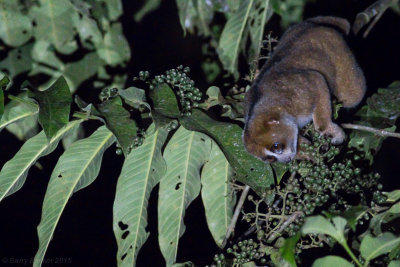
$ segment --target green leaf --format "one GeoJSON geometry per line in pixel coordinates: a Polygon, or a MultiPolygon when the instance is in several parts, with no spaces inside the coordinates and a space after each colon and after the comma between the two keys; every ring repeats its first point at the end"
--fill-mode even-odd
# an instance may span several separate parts
{"type": "MultiPolygon", "coordinates": [[[[5,75],[1,78],[0,83],[0,122],[4,112],[4,94],[3,90],[5,90],[10,81],[8,77],[5,75]]],[[[0,128],[1,130],[1,126],[0,128]]]]}
{"type": "Polygon", "coordinates": [[[203,103],[205,109],[208,109],[212,107],[217,105],[222,104],[223,98],[223,97],[221,94],[219,87],[215,86],[212,86],[207,89],[206,94],[208,97],[204,103],[204,105],[203,103]]]}
{"type": "Polygon", "coordinates": [[[270,0],[256,0],[253,5],[250,16],[251,20],[248,24],[250,36],[250,46],[248,63],[254,60],[258,61],[258,59],[262,45],[264,29],[265,24],[269,20],[273,13],[270,4],[270,0]]]}
{"type": "Polygon", "coordinates": [[[387,210],[383,212],[376,215],[371,219],[369,228],[370,228],[375,235],[378,235],[382,233],[381,227],[382,223],[387,223],[399,217],[400,217],[400,202],[397,202],[397,203],[393,205],[387,210]]]}
{"type": "Polygon", "coordinates": [[[180,114],[178,103],[175,95],[171,87],[167,84],[163,83],[158,85],[152,90],[150,92],[150,97],[153,103],[153,107],[154,111],[166,117],[171,118],[179,118],[180,114]]]}
{"type": "Polygon", "coordinates": [[[176,0],[176,4],[178,8],[178,11],[180,23],[185,35],[186,35],[186,29],[189,28],[193,27],[193,23],[191,19],[192,19],[190,14],[192,13],[193,14],[194,7],[193,0],[176,0]]]}
{"type": "Polygon", "coordinates": [[[66,149],[76,141],[83,138],[84,136],[84,131],[81,123],[80,125],[67,133],[62,139],[62,144],[64,148],[65,149],[66,149]]]}
{"type": "Polygon", "coordinates": [[[130,60],[131,54],[129,44],[124,36],[122,31],[122,27],[121,23],[113,23],[107,31],[104,36],[103,44],[100,45],[97,51],[99,57],[105,61],[108,65],[115,66],[119,65],[124,66],[130,60]]]}
{"type": "Polygon", "coordinates": [[[274,248],[270,248],[268,252],[267,252],[270,256],[271,260],[273,264],[273,266],[286,267],[291,267],[287,261],[283,258],[279,250],[274,248]]]}
{"type": "Polygon", "coordinates": [[[343,258],[338,256],[325,256],[327,257],[320,258],[315,261],[314,262],[312,266],[315,267],[321,267],[319,266],[328,267],[354,267],[354,265],[343,258]]]}
{"type": "Polygon", "coordinates": [[[149,104],[147,103],[146,99],[145,90],[134,87],[130,87],[126,89],[120,89],[118,90],[118,94],[122,97],[127,104],[137,109],[139,109],[141,105],[145,105],[150,112],[151,108],[149,104]]]}
{"type": "Polygon", "coordinates": [[[395,190],[391,192],[384,192],[384,193],[387,197],[386,203],[387,202],[395,202],[399,200],[400,198],[400,190],[395,190]]]}
{"type": "Polygon", "coordinates": [[[246,152],[242,140],[242,130],[238,125],[230,123],[216,121],[212,119],[204,112],[198,109],[194,109],[191,116],[179,118],[181,123],[186,129],[202,132],[208,135],[217,143],[224,153],[230,164],[234,169],[236,173],[234,178],[249,185],[255,190],[260,190],[270,186],[274,183],[274,179],[271,167],[270,165],[258,160],[246,152]]]}
{"type": "Polygon", "coordinates": [[[167,165],[167,171],[165,176],[161,178],[158,203],[158,222],[159,244],[163,255],[166,261],[167,267],[173,264],[176,260],[179,239],[183,234],[185,230],[185,226],[183,222],[185,211],[189,205],[200,193],[200,169],[208,158],[210,154],[211,146],[211,140],[203,134],[193,131],[189,131],[182,127],[180,127],[171,138],[166,147],[163,155],[167,165]]]}
{"type": "Polygon", "coordinates": [[[400,242],[400,237],[395,237],[392,233],[386,232],[379,236],[373,237],[369,234],[364,237],[361,243],[360,249],[361,255],[366,261],[365,265],[373,259],[389,252],[397,246],[400,242]]]}
{"type": "Polygon", "coordinates": [[[377,93],[373,95],[367,99],[367,103],[369,110],[370,114],[380,117],[387,118],[394,121],[400,116],[400,81],[392,83],[388,88],[380,88],[377,93]]]}
{"type": "Polygon", "coordinates": [[[176,263],[171,266],[173,267],[195,267],[194,263],[190,261],[185,262],[181,263],[176,263]]]}
{"type": "Polygon", "coordinates": [[[134,16],[134,20],[137,22],[141,21],[143,17],[155,10],[160,6],[161,2],[161,0],[148,0],[147,2],[146,0],[142,7],[138,10],[134,16]]]}
{"type": "Polygon", "coordinates": [[[338,216],[345,218],[349,226],[355,231],[357,225],[357,221],[362,218],[362,217],[369,208],[366,206],[351,206],[350,208],[343,212],[333,212],[331,217],[338,216]]]}
{"type": "Polygon", "coordinates": [[[221,73],[221,68],[217,60],[209,59],[205,59],[201,64],[202,69],[206,78],[207,85],[208,84],[212,84],[217,78],[221,73]]]}
{"type": "Polygon", "coordinates": [[[102,2],[106,3],[107,12],[108,14],[108,18],[112,21],[114,21],[118,19],[123,13],[123,9],[121,0],[102,0],[102,2]]]}
{"type": "Polygon", "coordinates": [[[1,120],[1,119],[4,113],[4,94],[2,89],[0,87],[0,122],[1,120]]]}
{"type": "MultiPolygon", "coordinates": [[[[378,150],[380,149],[383,142],[385,138],[380,136],[375,135],[369,132],[353,130],[353,131],[350,136],[350,140],[348,144],[349,148],[353,147],[365,152],[365,158],[369,160],[371,165],[372,164],[374,155],[375,155],[378,150]]],[[[396,128],[396,126],[392,126],[392,127],[382,129],[391,132],[395,132],[396,128]]],[[[373,126],[368,123],[364,122],[360,123],[368,126],[373,126]]]]}
{"type": "Polygon", "coordinates": [[[9,46],[20,46],[27,42],[31,38],[32,34],[32,24],[29,18],[21,13],[20,9],[20,5],[17,1],[11,0],[2,0],[0,3],[0,37],[3,41],[3,42],[9,46]]]}
{"type": "Polygon", "coordinates": [[[36,90],[33,92],[35,98],[39,104],[39,122],[43,128],[46,135],[49,139],[53,137],[57,132],[61,128],[68,123],[69,119],[70,108],[72,100],[71,94],[68,85],[66,81],[63,77],[59,77],[46,91],[40,91],[36,90]]]}
{"type": "Polygon", "coordinates": [[[302,0],[272,0],[272,6],[275,12],[281,16],[281,24],[282,28],[287,28],[290,24],[294,23],[299,22],[302,20],[304,7],[306,3],[306,1],[302,0]]]}
{"type": "Polygon", "coordinates": [[[400,255],[400,245],[397,245],[395,248],[390,251],[389,255],[388,255],[390,260],[397,259],[398,259],[398,258],[400,255]]]}
{"type": "Polygon", "coordinates": [[[137,127],[135,121],[130,119],[130,113],[122,107],[122,102],[121,97],[117,96],[103,103],[98,106],[98,112],[93,113],[96,115],[99,115],[104,118],[107,128],[112,131],[115,136],[125,155],[129,154],[130,148],[129,148],[137,134],[137,127]]]}
{"type": "Polygon", "coordinates": [[[400,267],[400,261],[398,260],[394,260],[396,261],[391,261],[388,266],[389,267],[400,267]]]}
{"type": "Polygon", "coordinates": [[[5,163],[0,173],[0,201],[6,197],[14,193],[20,189],[24,183],[30,167],[34,165],[38,159],[51,153],[56,147],[62,137],[81,123],[81,120],[76,120],[69,123],[63,128],[59,130],[55,136],[49,141],[48,141],[44,132],[43,131],[34,137],[25,142],[20,149],[12,159],[5,163]]]}
{"type": "Polygon", "coordinates": [[[46,251],[54,233],[57,224],[66,205],[72,194],[89,185],[95,180],[100,170],[102,157],[104,152],[109,146],[115,142],[114,136],[106,127],[102,126],[95,131],[90,137],[80,140],[72,144],[63,154],[59,159],[52,173],[43,203],[41,221],[37,229],[39,240],[39,248],[34,259],[33,266],[41,266],[46,251]]]}
{"type": "Polygon", "coordinates": [[[78,33],[83,46],[88,49],[92,50],[93,48],[98,47],[102,44],[103,40],[103,37],[98,25],[95,19],[91,18],[88,13],[87,15],[83,15],[79,17],[74,15],[73,19],[74,21],[74,25],[78,33]]]}
{"type": "Polygon", "coordinates": [[[65,0],[39,0],[39,6],[33,6],[30,10],[29,16],[36,22],[36,27],[34,27],[34,35],[36,40],[46,40],[53,44],[58,51],[62,53],[66,48],[66,46],[74,39],[74,32],[73,17],[78,16],[75,10],[69,1],[65,0]]]}
{"type": "Polygon", "coordinates": [[[0,69],[5,70],[11,79],[22,73],[29,71],[32,67],[32,60],[31,56],[32,44],[28,44],[21,47],[15,48],[9,51],[6,58],[0,61],[0,69]]]}
{"type": "Polygon", "coordinates": [[[283,163],[277,163],[279,162],[271,164],[271,165],[275,173],[278,185],[280,182],[284,175],[288,170],[288,165],[283,163]]]}
{"type": "Polygon", "coordinates": [[[297,266],[295,258],[295,251],[296,245],[301,236],[299,232],[297,234],[291,237],[285,239],[284,245],[280,248],[280,252],[282,257],[286,262],[292,266],[296,267],[297,266]]]}
{"type": "MultiPolygon", "coordinates": [[[[393,132],[397,129],[395,123],[400,114],[400,110],[399,106],[400,102],[400,82],[395,82],[387,88],[380,88],[376,94],[367,99],[367,105],[365,105],[357,112],[357,116],[361,117],[361,124],[388,131],[393,132]]],[[[349,147],[354,147],[365,152],[366,156],[365,157],[370,160],[370,164],[372,164],[374,154],[379,150],[385,138],[368,132],[354,130],[350,137],[349,147]]]]}
{"type": "Polygon", "coordinates": [[[238,65],[238,61],[240,45],[241,41],[243,37],[245,27],[247,22],[249,18],[250,11],[252,7],[254,0],[242,0],[239,9],[229,18],[222,32],[221,37],[219,41],[218,50],[219,57],[225,69],[232,73],[237,78],[239,74],[237,69],[238,65]]]}
{"type": "Polygon", "coordinates": [[[66,64],[63,73],[70,86],[72,92],[76,91],[81,83],[90,78],[96,74],[99,68],[103,63],[95,52],[87,54],[79,61],[66,64]]]}
{"type": "MultiPolygon", "coordinates": [[[[52,48],[52,44],[47,41],[43,40],[37,40],[34,44],[32,50],[32,58],[36,61],[40,63],[42,63],[51,67],[54,68],[47,72],[46,74],[50,76],[54,76],[54,72],[58,72],[60,70],[64,69],[64,63],[57,57],[55,53],[54,48],[52,48]]],[[[36,73],[38,68],[37,67],[29,74],[32,75],[36,73]]]]}
{"type": "Polygon", "coordinates": [[[211,32],[210,29],[209,25],[211,22],[214,16],[214,10],[212,4],[210,6],[210,1],[206,0],[198,0],[196,8],[195,13],[198,17],[197,27],[199,31],[198,32],[199,35],[209,36],[211,32]]]}
{"type": "Polygon", "coordinates": [[[164,176],[166,169],[166,164],[161,154],[161,149],[167,137],[168,133],[165,129],[160,129],[154,130],[154,125],[148,129],[149,134],[142,145],[134,149],[126,158],[117,184],[116,197],[114,203],[114,209],[113,227],[118,246],[118,252],[117,256],[118,266],[130,266],[134,265],[138,253],[142,246],[146,241],[149,235],[146,229],[147,225],[147,206],[151,191],[159,182],[162,176],[164,176]]]}
{"type": "Polygon", "coordinates": [[[26,92],[16,97],[22,101],[14,100],[10,101],[5,107],[3,116],[0,120],[0,131],[7,126],[7,130],[16,135],[18,139],[23,140],[31,134],[35,135],[35,129],[37,124],[36,115],[38,113],[39,109],[37,104],[28,100],[26,92]]]}
{"type": "Polygon", "coordinates": [[[212,147],[210,157],[202,169],[201,178],[202,189],[201,194],[205,210],[208,227],[217,245],[221,247],[223,241],[231,220],[236,200],[232,187],[231,182],[233,171],[223,153],[216,143],[212,141],[212,147]]]}
{"type": "Polygon", "coordinates": [[[320,215],[317,216],[312,216],[307,218],[304,224],[301,229],[302,234],[324,234],[328,235],[332,237],[340,243],[342,244],[346,241],[344,235],[344,230],[346,223],[346,219],[339,217],[332,218],[333,224],[327,220],[327,219],[320,215]]]}

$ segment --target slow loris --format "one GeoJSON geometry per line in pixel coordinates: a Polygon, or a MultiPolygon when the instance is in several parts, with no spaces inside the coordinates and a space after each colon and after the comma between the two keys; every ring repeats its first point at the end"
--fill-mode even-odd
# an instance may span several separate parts
{"type": "Polygon", "coordinates": [[[350,32],[350,23],[345,19],[333,17],[314,17],[289,28],[281,38],[271,57],[262,68],[251,88],[246,94],[246,112],[243,139],[247,151],[263,161],[272,162],[290,162],[296,155],[299,141],[298,129],[304,126],[312,120],[317,131],[325,135],[332,136],[332,144],[339,144],[344,141],[345,135],[342,129],[331,120],[332,113],[330,93],[334,94],[344,107],[355,107],[362,99],[365,92],[365,79],[342,35],[350,32]]]}

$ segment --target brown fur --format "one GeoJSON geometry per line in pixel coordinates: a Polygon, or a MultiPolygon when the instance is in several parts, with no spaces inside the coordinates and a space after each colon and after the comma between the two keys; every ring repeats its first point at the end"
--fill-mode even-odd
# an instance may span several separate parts
{"type": "Polygon", "coordinates": [[[275,160],[287,162],[292,159],[297,150],[297,130],[312,119],[317,130],[322,133],[333,137],[333,143],[341,143],[345,137],[341,128],[331,121],[331,110],[330,93],[334,94],[345,107],[354,107],[361,101],[365,92],[365,82],[364,77],[342,35],[349,32],[350,26],[346,19],[332,17],[315,17],[291,27],[282,37],[268,62],[264,65],[251,88],[246,95],[246,115],[243,139],[248,152],[264,160],[273,161],[271,157],[266,158],[266,150],[270,151],[271,146],[278,143],[288,149],[280,156],[275,155],[275,160]]]}

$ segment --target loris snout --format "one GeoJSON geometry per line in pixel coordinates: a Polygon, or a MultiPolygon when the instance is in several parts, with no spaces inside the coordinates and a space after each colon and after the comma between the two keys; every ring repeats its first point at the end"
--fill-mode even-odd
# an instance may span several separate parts
{"type": "Polygon", "coordinates": [[[246,94],[245,104],[246,108],[245,125],[243,133],[243,140],[247,151],[263,161],[272,162],[289,162],[294,159],[298,151],[299,139],[299,129],[306,125],[312,120],[316,130],[322,134],[332,137],[332,144],[339,144],[344,141],[345,135],[342,129],[332,121],[331,92],[346,107],[355,107],[362,99],[365,92],[365,80],[363,74],[343,37],[349,33],[351,24],[345,19],[333,17],[315,17],[300,23],[288,29],[280,40],[269,60],[265,63],[251,88],[246,94]]]}

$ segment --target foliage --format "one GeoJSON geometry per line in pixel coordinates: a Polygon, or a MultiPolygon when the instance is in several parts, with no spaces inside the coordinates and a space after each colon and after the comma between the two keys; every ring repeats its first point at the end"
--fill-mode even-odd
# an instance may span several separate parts
{"type": "MultiPolygon", "coordinates": [[[[399,230],[394,221],[399,215],[400,210],[399,206],[400,195],[398,190],[388,193],[383,192],[379,174],[373,172],[369,166],[373,157],[370,150],[377,147],[369,146],[369,142],[375,142],[374,138],[360,141],[356,131],[350,137],[349,144],[356,142],[365,145],[361,147],[344,146],[340,147],[332,146],[329,138],[320,135],[314,129],[313,125],[307,125],[301,134],[310,140],[310,144],[302,143],[300,153],[309,160],[294,161],[287,165],[273,166],[280,184],[272,190],[267,190],[262,198],[249,196],[248,201],[253,204],[252,208],[243,211],[243,218],[254,231],[257,241],[251,250],[242,255],[239,244],[243,244],[243,241],[228,248],[223,256],[217,255],[214,262],[224,264],[234,264],[250,262],[266,262],[273,266],[294,266],[302,261],[302,252],[323,247],[333,247],[337,241],[347,253],[350,259],[329,255],[315,260],[313,266],[330,266],[336,264],[343,266],[369,266],[394,264],[400,253],[400,238],[395,235],[399,230]],[[383,229],[392,229],[385,233],[383,229]],[[367,231],[363,225],[368,225],[367,231]],[[304,236],[299,236],[300,231],[304,236]]],[[[384,118],[394,118],[390,121],[393,125],[398,117],[394,116],[397,106],[395,105],[397,89],[392,85],[386,89],[381,89],[367,100],[367,104],[359,110],[369,110],[368,116],[363,119],[368,120],[378,113],[380,122],[384,118]]]]}
{"type": "MultiPolygon", "coordinates": [[[[0,3],[0,38],[6,46],[7,55],[0,63],[0,69],[9,75],[0,79],[0,130],[5,128],[21,139],[27,139],[14,157],[3,165],[0,172],[0,201],[18,191],[23,185],[31,168],[41,157],[51,154],[62,140],[66,148],[54,167],[43,202],[41,222],[37,228],[39,243],[33,266],[41,265],[66,205],[74,193],[90,185],[98,177],[104,152],[115,144],[115,152],[125,159],[118,179],[113,210],[113,228],[118,247],[117,260],[119,266],[132,266],[150,234],[158,234],[159,247],[168,266],[182,266],[190,263],[176,263],[180,239],[185,231],[184,218],[190,203],[201,197],[210,233],[221,250],[213,259],[217,266],[254,266],[259,263],[274,266],[294,266],[302,261],[302,252],[316,248],[331,247],[333,252],[315,260],[313,266],[386,264],[395,267],[400,257],[400,239],[393,234],[397,228],[395,221],[400,215],[400,194],[398,190],[389,193],[383,192],[379,174],[372,171],[371,164],[384,139],[363,132],[353,131],[347,146],[337,147],[331,145],[328,137],[320,136],[310,124],[301,133],[311,141],[300,148],[309,159],[288,164],[266,164],[250,156],[242,144],[243,100],[253,78],[264,39],[264,27],[273,13],[279,14],[283,25],[300,20],[305,1],[223,0],[176,1],[181,25],[185,34],[197,33],[207,38],[204,47],[205,55],[214,55],[214,61],[204,61],[203,68],[210,70],[207,81],[215,80],[222,73],[220,66],[229,72],[231,80],[236,81],[240,78],[238,67],[243,53],[251,70],[246,80],[228,88],[209,87],[207,91],[197,87],[190,77],[190,68],[181,66],[156,76],[141,70],[134,79],[134,85],[123,90],[126,77],[114,74],[130,60],[130,50],[119,20],[122,14],[121,0],[103,0],[95,1],[63,0],[15,1],[5,0],[0,3]],[[226,232],[232,219],[237,192],[244,188],[244,184],[249,185],[255,193],[248,196],[246,206],[241,213],[242,220],[249,225],[248,232],[255,237],[230,241],[228,248],[223,247],[226,232]],[[150,194],[156,190],[158,194],[158,233],[149,233],[147,211],[150,194]],[[102,88],[97,101],[87,103],[79,97],[79,86],[88,79],[92,82],[89,87],[102,88]],[[90,119],[99,127],[90,135],[83,135],[86,123],[90,119]],[[80,59],[72,62],[64,59],[75,54],[81,54],[80,59]],[[34,76],[46,75],[45,81],[37,83],[34,76]],[[221,23],[212,19],[219,14],[226,19],[221,23]],[[14,83],[20,80],[28,80],[23,85],[14,83]],[[37,133],[38,122],[43,130],[37,133]],[[20,86],[29,92],[21,92],[20,86]]],[[[370,97],[357,114],[361,124],[394,131],[398,115],[399,83],[394,84],[370,97]]],[[[133,17],[137,22],[160,5],[161,1],[148,0],[133,17]]],[[[273,40],[269,38],[266,43],[271,53],[273,40]]],[[[334,109],[338,115],[339,104],[334,109]]]]}
{"type": "MultiPolygon", "coordinates": [[[[241,1],[227,0],[201,0],[197,1],[191,0],[176,0],[176,4],[179,12],[180,23],[184,33],[188,32],[211,38],[210,44],[217,53],[224,69],[233,75],[237,80],[239,77],[238,68],[239,58],[241,54],[245,55],[247,62],[252,64],[257,63],[264,36],[264,26],[268,21],[274,12],[281,16],[281,20],[282,26],[286,28],[290,23],[299,22],[302,18],[303,9],[306,1],[302,0],[288,0],[284,1],[270,0],[245,0],[241,1]],[[213,19],[221,12],[226,18],[226,23],[223,25],[216,25],[213,19]],[[250,44],[247,47],[248,40],[250,44]]],[[[138,20],[142,19],[145,15],[158,7],[161,1],[146,1],[146,3],[135,17],[138,20]]],[[[212,76],[214,71],[219,72],[219,66],[209,62],[205,62],[203,66],[205,72],[211,71],[212,76]]]]}
{"type": "MultiPolygon", "coordinates": [[[[114,84],[123,87],[126,77],[119,82],[116,77],[111,77],[107,72],[113,68],[125,67],[130,58],[130,48],[122,32],[121,23],[118,21],[122,14],[122,4],[120,0],[110,1],[93,1],[89,3],[78,0],[57,0],[21,1],[5,0],[0,3],[1,7],[0,18],[0,40],[4,42],[6,55],[0,62],[0,70],[4,72],[15,81],[25,80],[34,85],[34,88],[42,89],[46,88],[62,75],[68,84],[71,92],[75,92],[84,81],[90,79],[97,87],[114,84]],[[79,54],[83,55],[74,61],[69,60],[66,56],[79,54]]],[[[31,136],[22,134],[21,138],[26,139],[31,136]]],[[[15,88],[21,85],[19,82],[11,86],[15,88]]],[[[45,134],[54,134],[57,128],[51,131],[45,134]]]]}

